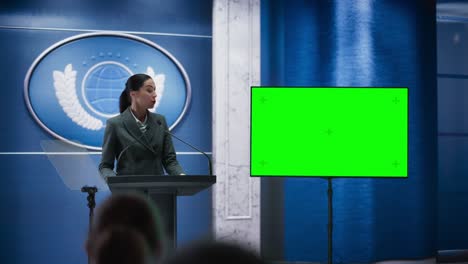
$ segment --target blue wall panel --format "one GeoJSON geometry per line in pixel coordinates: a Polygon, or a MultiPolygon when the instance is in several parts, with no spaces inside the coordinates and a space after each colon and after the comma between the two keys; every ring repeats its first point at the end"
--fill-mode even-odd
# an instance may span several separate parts
{"type": "Polygon", "coordinates": [[[160,32],[174,34],[211,35],[212,0],[203,0],[194,2],[185,0],[174,0],[170,1],[160,0],[149,1],[145,0],[133,1],[121,0],[117,1],[105,0],[101,1],[85,0],[78,1],[68,0],[48,0],[44,1],[24,0],[17,1],[9,0],[3,0],[0,6],[0,26],[46,28],[58,28],[104,30],[138,31],[151,32],[160,32]]]}
{"type": "MultiPolygon", "coordinates": [[[[31,64],[45,49],[57,42],[90,29],[127,31],[139,31],[134,34],[154,42],[170,52],[184,67],[191,81],[192,99],[186,115],[172,132],[207,152],[211,151],[211,26],[212,1],[179,1],[139,1],[135,2],[121,1],[3,1],[0,7],[0,50],[4,51],[0,63],[3,85],[2,103],[0,109],[4,114],[4,128],[1,133],[3,139],[0,143],[0,166],[2,170],[1,185],[8,186],[0,195],[0,209],[3,213],[0,219],[0,259],[12,263],[86,263],[86,258],[83,246],[88,226],[88,213],[86,195],[78,191],[68,189],[62,178],[63,174],[54,167],[53,157],[30,152],[43,152],[41,142],[56,140],[37,124],[27,109],[24,98],[24,79],[31,64]]],[[[194,196],[178,198],[178,239],[180,244],[211,235],[211,190],[206,190],[194,196]]],[[[174,140],[180,163],[189,174],[206,174],[208,165],[204,156],[183,154],[194,150],[174,140]]],[[[88,156],[90,168],[83,168],[83,173],[96,171],[100,156],[95,154],[88,156]]],[[[101,190],[96,197],[98,204],[109,195],[109,191],[101,190]]],[[[75,156],[60,156],[65,163],[75,161],[75,156]]]]}
{"type": "Polygon", "coordinates": [[[468,220],[468,214],[466,210],[468,206],[468,166],[466,160],[468,153],[468,66],[465,59],[468,54],[468,33],[466,20],[455,17],[449,22],[441,21],[437,23],[438,78],[438,107],[439,159],[438,200],[438,248],[442,250],[463,249],[468,249],[468,231],[466,227],[468,220]]]}
{"type": "Polygon", "coordinates": [[[466,176],[468,169],[468,163],[465,161],[468,154],[468,137],[456,137],[444,136],[439,138],[439,171],[438,192],[439,196],[438,203],[438,248],[442,250],[463,249],[468,249],[468,229],[465,227],[468,220],[468,212],[466,209],[468,205],[468,193],[467,189],[468,183],[466,176]]]}

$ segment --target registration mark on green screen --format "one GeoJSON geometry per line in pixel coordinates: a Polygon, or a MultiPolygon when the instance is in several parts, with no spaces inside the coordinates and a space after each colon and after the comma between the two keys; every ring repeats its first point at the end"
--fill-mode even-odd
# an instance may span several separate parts
{"type": "Polygon", "coordinates": [[[251,87],[251,176],[305,176],[328,177],[408,177],[408,88],[352,87],[251,87]]]}

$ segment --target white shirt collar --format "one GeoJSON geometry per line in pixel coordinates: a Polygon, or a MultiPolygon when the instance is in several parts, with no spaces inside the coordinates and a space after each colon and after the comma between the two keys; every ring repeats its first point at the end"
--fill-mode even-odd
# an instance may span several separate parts
{"type": "Polygon", "coordinates": [[[142,126],[146,125],[148,117],[148,112],[145,116],[145,118],[143,122],[142,122],[134,115],[132,110],[130,108],[130,111],[132,115],[137,123],[138,124],[141,126],[142,126]]]}

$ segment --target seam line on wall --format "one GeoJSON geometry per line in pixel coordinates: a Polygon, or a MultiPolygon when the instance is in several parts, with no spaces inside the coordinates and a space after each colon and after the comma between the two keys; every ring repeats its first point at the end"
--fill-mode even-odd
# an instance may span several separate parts
{"type": "Polygon", "coordinates": [[[42,30],[59,31],[63,31],[86,32],[97,32],[102,31],[120,33],[134,34],[143,35],[168,36],[177,37],[181,37],[202,38],[206,38],[210,39],[213,37],[209,35],[183,34],[173,33],[156,32],[134,31],[109,30],[97,29],[81,29],[63,28],[59,28],[37,27],[31,27],[9,26],[0,26],[0,29],[7,29],[30,30],[42,30]]]}
{"type": "Polygon", "coordinates": [[[467,23],[468,21],[468,17],[458,16],[453,16],[441,15],[437,15],[436,18],[436,22],[456,22],[467,23]]]}
{"type": "MultiPolygon", "coordinates": [[[[0,152],[0,155],[101,155],[102,152],[0,152]]],[[[202,153],[196,152],[176,152],[177,155],[203,155],[202,153]]],[[[209,152],[205,152],[206,154],[210,155],[213,153],[209,152]]]]}
{"type": "Polygon", "coordinates": [[[460,79],[468,79],[468,75],[464,74],[437,74],[437,77],[439,78],[443,78],[460,79]]]}

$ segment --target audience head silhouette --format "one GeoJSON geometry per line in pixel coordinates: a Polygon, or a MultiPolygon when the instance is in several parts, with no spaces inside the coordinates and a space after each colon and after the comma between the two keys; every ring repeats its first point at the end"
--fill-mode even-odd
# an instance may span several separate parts
{"type": "Polygon", "coordinates": [[[93,259],[92,263],[99,264],[145,264],[149,263],[149,258],[150,254],[144,237],[138,232],[123,226],[114,226],[103,231],[96,237],[93,243],[91,258],[93,259]]]}
{"type": "Polygon", "coordinates": [[[86,245],[87,252],[94,264],[105,264],[148,263],[148,259],[152,259],[156,260],[160,258],[163,252],[163,243],[159,229],[158,216],[155,206],[147,199],[139,195],[127,193],[129,194],[114,194],[99,206],[90,231],[86,245]]]}

